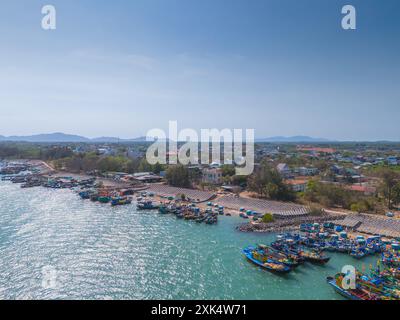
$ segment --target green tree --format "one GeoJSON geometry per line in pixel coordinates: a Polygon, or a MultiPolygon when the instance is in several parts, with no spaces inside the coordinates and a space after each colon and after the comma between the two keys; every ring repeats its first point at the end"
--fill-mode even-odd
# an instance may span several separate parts
{"type": "Polygon", "coordinates": [[[236,172],[235,167],[234,165],[222,165],[221,168],[223,177],[229,177],[234,176],[236,172]]]}
{"type": "Polygon", "coordinates": [[[189,171],[185,166],[181,165],[173,165],[168,168],[166,172],[166,177],[168,184],[177,187],[190,187],[191,183],[189,177],[189,171]]]}
{"type": "Polygon", "coordinates": [[[399,173],[395,171],[390,169],[391,168],[381,167],[378,173],[380,177],[382,180],[381,186],[381,190],[383,195],[387,201],[387,205],[390,210],[392,208],[393,200],[397,200],[399,199],[395,199],[396,195],[395,192],[397,189],[396,185],[397,186],[399,182],[400,176],[399,178],[399,173]]]}
{"type": "Polygon", "coordinates": [[[400,204],[400,182],[399,182],[394,186],[393,191],[393,203],[397,205],[400,204]]]}
{"type": "Polygon", "coordinates": [[[248,186],[250,190],[255,192],[259,194],[260,196],[275,200],[290,201],[295,200],[295,195],[293,191],[283,182],[282,178],[277,170],[272,168],[265,162],[261,164],[260,168],[249,177],[248,182],[248,186]]]}
{"type": "Polygon", "coordinates": [[[272,214],[270,213],[266,213],[262,218],[262,222],[265,223],[269,223],[274,222],[274,218],[272,214]]]}

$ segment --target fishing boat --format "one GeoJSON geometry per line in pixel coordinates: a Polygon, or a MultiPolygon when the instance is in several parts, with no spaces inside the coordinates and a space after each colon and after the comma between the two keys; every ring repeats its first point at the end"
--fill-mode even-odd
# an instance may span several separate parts
{"type": "Polygon", "coordinates": [[[361,259],[362,258],[366,255],[365,252],[361,251],[357,250],[359,251],[354,251],[350,252],[350,256],[351,256],[357,259],[361,259]]]}
{"type": "Polygon", "coordinates": [[[382,276],[390,277],[395,280],[400,280],[400,268],[397,268],[389,267],[380,272],[382,276]]]}
{"type": "Polygon", "coordinates": [[[184,214],[184,219],[187,220],[194,220],[198,217],[194,214],[192,213],[188,213],[184,214]]]}
{"type": "Polygon", "coordinates": [[[79,191],[79,196],[83,199],[90,199],[93,193],[92,191],[81,191],[80,193],[79,191]]]}
{"type": "Polygon", "coordinates": [[[400,287],[398,282],[391,283],[381,276],[369,275],[357,272],[357,281],[356,279],[357,286],[370,292],[385,300],[396,300],[400,299],[400,287]]]}
{"type": "Polygon", "coordinates": [[[158,209],[160,214],[167,214],[169,213],[167,208],[168,207],[164,205],[160,205],[158,209]]]}
{"type": "Polygon", "coordinates": [[[107,196],[100,196],[99,195],[98,200],[100,203],[104,203],[105,204],[110,202],[111,201],[111,197],[107,196]]]}
{"type": "Polygon", "coordinates": [[[202,215],[199,216],[195,219],[196,223],[200,223],[204,222],[207,217],[202,215]]]}
{"type": "Polygon", "coordinates": [[[376,295],[369,293],[364,290],[358,288],[352,289],[345,289],[342,287],[342,283],[344,275],[345,274],[339,273],[334,276],[336,277],[330,277],[332,276],[327,277],[327,283],[334,288],[335,291],[344,297],[351,300],[378,300],[378,297],[376,295]]]}
{"type": "Polygon", "coordinates": [[[326,255],[319,251],[313,250],[300,250],[300,256],[301,256],[307,261],[309,261],[315,263],[323,264],[327,263],[330,259],[330,257],[326,256],[326,255]]]}
{"type": "Polygon", "coordinates": [[[213,214],[206,214],[205,219],[204,217],[204,222],[207,224],[212,225],[218,223],[218,216],[213,214]]]}
{"type": "Polygon", "coordinates": [[[298,266],[300,262],[299,260],[282,252],[279,252],[269,246],[261,244],[259,244],[257,248],[265,255],[280,263],[282,263],[291,268],[298,266]]]}
{"type": "Polygon", "coordinates": [[[156,204],[155,204],[151,201],[146,201],[142,202],[139,202],[137,205],[137,209],[140,210],[156,210],[160,207],[156,204]]]}
{"type": "Polygon", "coordinates": [[[127,197],[116,197],[111,199],[111,205],[114,206],[127,205],[132,203],[132,199],[127,197]]]}
{"type": "Polygon", "coordinates": [[[245,256],[248,260],[256,265],[261,267],[271,272],[278,273],[287,273],[291,271],[291,269],[287,266],[281,263],[275,261],[269,258],[261,253],[253,247],[249,246],[242,251],[245,256]]]}

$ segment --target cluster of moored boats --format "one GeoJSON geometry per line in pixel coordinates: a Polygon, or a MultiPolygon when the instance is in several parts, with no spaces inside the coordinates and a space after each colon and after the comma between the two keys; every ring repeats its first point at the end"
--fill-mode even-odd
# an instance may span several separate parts
{"type": "MultiPolygon", "coordinates": [[[[216,206],[209,203],[209,206],[204,210],[202,210],[193,203],[187,204],[172,197],[169,197],[167,202],[162,202],[160,203],[153,201],[154,194],[145,191],[141,191],[137,196],[137,209],[142,211],[145,210],[157,210],[161,214],[173,214],[179,219],[192,220],[198,223],[215,224],[218,222],[218,216],[224,214],[224,208],[221,206],[216,206]]],[[[126,190],[113,190],[94,188],[79,191],[79,196],[83,199],[90,199],[91,201],[103,203],[111,203],[112,206],[127,205],[133,202],[134,191],[130,189],[126,190]]]]}
{"type": "Polygon", "coordinates": [[[132,203],[132,199],[131,195],[133,195],[134,191],[130,189],[123,189],[125,190],[104,188],[101,187],[99,188],[90,189],[79,191],[79,196],[83,199],[89,199],[93,202],[98,202],[104,204],[110,203],[112,207],[113,206],[127,205],[132,203]]]}
{"type": "Polygon", "coordinates": [[[154,194],[143,190],[112,188],[104,187],[101,183],[97,183],[95,178],[79,180],[72,177],[45,177],[39,174],[32,174],[31,172],[21,173],[29,168],[26,166],[22,166],[15,170],[5,170],[9,175],[3,176],[1,180],[6,180],[20,184],[22,188],[39,187],[39,186],[56,189],[70,189],[75,191],[81,199],[104,204],[111,204],[111,206],[119,206],[132,204],[134,199],[134,194],[137,193],[136,201],[138,210],[158,210],[160,214],[173,214],[179,219],[192,220],[198,223],[215,224],[218,222],[218,215],[224,215],[224,207],[209,202],[207,208],[203,210],[197,207],[195,203],[188,204],[173,197],[167,197],[165,202],[158,203],[153,200],[154,194]]]}
{"type": "Polygon", "coordinates": [[[21,188],[45,187],[55,189],[63,189],[86,188],[90,188],[95,186],[95,178],[86,179],[82,180],[78,180],[71,177],[46,177],[40,174],[28,172],[23,174],[11,175],[6,175],[2,176],[1,181],[9,181],[17,184],[21,184],[21,188]]]}
{"type": "Polygon", "coordinates": [[[362,258],[368,255],[373,255],[381,252],[387,243],[378,236],[371,236],[367,238],[361,235],[351,239],[349,238],[347,233],[340,226],[336,226],[332,223],[325,223],[322,225],[316,223],[314,224],[303,224],[299,227],[302,234],[297,234],[286,236],[288,240],[310,248],[335,252],[339,252],[348,254],[356,258],[362,258]]]}
{"type": "Polygon", "coordinates": [[[179,219],[192,220],[198,223],[215,224],[218,222],[218,215],[224,215],[224,207],[216,205],[213,206],[210,202],[205,210],[202,210],[193,203],[191,204],[182,204],[177,201],[165,204],[164,203],[159,206],[159,210],[160,214],[174,214],[179,219]]]}
{"type": "Polygon", "coordinates": [[[19,163],[14,163],[16,164],[4,165],[0,168],[0,175],[6,175],[4,176],[11,175],[17,175],[21,173],[29,170],[33,167],[29,166],[31,165],[19,163]]]}
{"type": "Polygon", "coordinates": [[[360,236],[350,239],[344,231],[331,223],[326,223],[321,226],[317,224],[301,225],[301,233],[290,233],[277,235],[276,240],[269,245],[249,246],[242,250],[246,258],[253,263],[269,271],[277,273],[287,273],[300,264],[306,261],[314,263],[325,264],[331,259],[323,252],[330,251],[345,253],[355,258],[361,258],[367,255],[380,255],[376,268],[368,274],[357,271],[355,277],[355,287],[349,288],[344,284],[348,282],[345,274],[339,273],[332,277],[327,277],[327,282],[339,293],[347,298],[357,300],[395,300],[400,299],[400,245],[397,241],[384,239],[378,236],[365,237],[360,236]]]}
{"type": "Polygon", "coordinates": [[[399,275],[400,269],[388,268],[382,269],[378,268],[371,271],[370,274],[356,272],[355,277],[354,286],[345,285],[348,281],[346,278],[346,274],[342,273],[338,273],[333,277],[328,277],[327,280],[328,284],[332,286],[334,290],[346,298],[352,300],[400,300],[400,277],[399,275]]]}
{"type": "Polygon", "coordinates": [[[207,208],[205,210],[201,210],[195,203],[187,204],[178,200],[174,200],[170,197],[169,201],[157,204],[152,201],[139,198],[137,206],[138,210],[157,210],[161,214],[170,214],[174,215],[179,219],[190,220],[194,221],[198,223],[215,224],[218,222],[218,215],[224,215],[224,208],[220,206],[209,203],[207,208]]]}
{"type": "Polygon", "coordinates": [[[259,244],[256,246],[249,246],[243,249],[243,253],[248,260],[261,267],[269,271],[280,273],[290,272],[294,268],[306,261],[314,263],[323,264],[327,263],[329,261],[330,257],[324,254],[321,249],[309,248],[291,240],[291,239],[278,236],[276,241],[273,242],[269,245],[259,244]]]}
{"type": "Polygon", "coordinates": [[[372,269],[372,267],[369,273],[355,271],[354,280],[353,285],[349,285],[349,274],[339,273],[332,277],[327,277],[328,284],[334,288],[334,290],[346,298],[353,300],[400,300],[400,251],[398,242],[394,242],[390,245],[388,245],[382,253],[380,260],[378,260],[376,268],[372,269]],[[386,258],[390,256],[390,260],[386,258]]]}

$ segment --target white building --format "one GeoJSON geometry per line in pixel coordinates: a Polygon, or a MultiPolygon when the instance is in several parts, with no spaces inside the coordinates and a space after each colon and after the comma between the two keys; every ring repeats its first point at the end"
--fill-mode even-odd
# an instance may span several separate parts
{"type": "Polygon", "coordinates": [[[318,170],[317,168],[309,167],[301,167],[297,169],[299,174],[299,175],[304,176],[311,176],[317,174],[318,170]]]}

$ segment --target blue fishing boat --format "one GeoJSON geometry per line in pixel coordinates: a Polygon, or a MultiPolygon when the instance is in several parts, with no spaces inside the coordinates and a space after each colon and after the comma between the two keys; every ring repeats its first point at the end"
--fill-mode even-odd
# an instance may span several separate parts
{"type": "Polygon", "coordinates": [[[116,197],[111,199],[111,206],[116,206],[127,205],[132,203],[132,199],[125,197],[116,197]]]}
{"type": "Polygon", "coordinates": [[[368,253],[364,250],[359,248],[360,249],[355,249],[350,252],[350,256],[354,257],[355,258],[360,259],[366,256],[367,254],[368,253]]]}
{"type": "Polygon", "coordinates": [[[155,204],[151,201],[146,201],[142,202],[139,202],[137,205],[137,209],[140,210],[155,210],[159,209],[159,206],[155,204]]]}
{"type": "Polygon", "coordinates": [[[242,250],[242,252],[248,260],[256,265],[261,267],[271,272],[278,273],[287,273],[291,271],[291,268],[281,263],[279,263],[271,259],[264,255],[255,248],[251,246],[248,247],[242,250]]]}
{"type": "Polygon", "coordinates": [[[169,213],[168,210],[167,206],[163,205],[161,205],[158,209],[160,214],[167,214],[169,213]]]}
{"type": "Polygon", "coordinates": [[[270,246],[262,244],[258,244],[257,249],[270,258],[275,261],[282,263],[291,268],[298,266],[301,261],[300,262],[297,258],[292,255],[281,252],[279,252],[270,246]]]}
{"type": "Polygon", "coordinates": [[[365,300],[367,299],[362,299],[361,296],[358,295],[354,293],[353,294],[353,290],[346,290],[337,284],[337,280],[333,277],[329,276],[327,278],[327,283],[334,288],[335,291],[344,297],[350,300],[365,300]]]}

